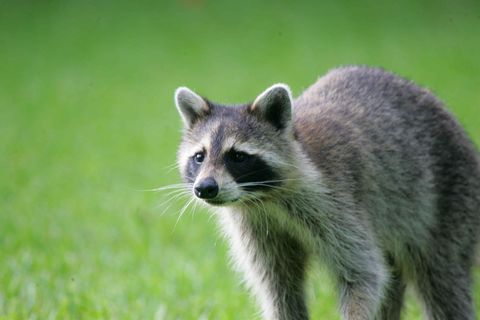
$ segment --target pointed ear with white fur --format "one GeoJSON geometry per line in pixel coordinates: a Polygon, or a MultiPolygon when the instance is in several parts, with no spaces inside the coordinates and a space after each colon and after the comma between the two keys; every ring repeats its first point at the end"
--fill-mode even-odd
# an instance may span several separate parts
{"type": "Polygon", "coordinates": [[[258,116],[263,120],[268,122],[278,129],[281,130],[289,127],[292,117],[292,110],[293,102],[290,88],[284,84],[275,84],[260,94],[249,108],[249,112],[258,116]]]}
{"type": "Polygon", "coordinates": [[[176,106],[181,116],[183,121],[186,128],[191,128],[194,123],[200,118],[206,116],[210,111],[208,103],[201,97],[190,89],[186,87],[179,87],[175,92],[175,100],[176,106]]]}

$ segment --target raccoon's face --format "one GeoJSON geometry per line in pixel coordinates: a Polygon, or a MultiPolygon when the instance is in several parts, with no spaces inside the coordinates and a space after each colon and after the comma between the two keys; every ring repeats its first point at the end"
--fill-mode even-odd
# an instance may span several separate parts
{"type": "Polygon", "coordinates": [[[184,136],[178,154],[178,161],[183,180],[191,185],[192,193],[197,197],[212,205],[230,205],[234,203],[246,203],[250,200],[266,197],[282,189],[282,185],[287,180],[292,154],[291,142],[293,138],[291,125],[292,111],[292,100],[289,87],[278,83],[266,90],[251,104],[232,106],[223,106],[212,103],[185,87],[178,88],[175,94],[175,101],[185,126],[184,136]]]}

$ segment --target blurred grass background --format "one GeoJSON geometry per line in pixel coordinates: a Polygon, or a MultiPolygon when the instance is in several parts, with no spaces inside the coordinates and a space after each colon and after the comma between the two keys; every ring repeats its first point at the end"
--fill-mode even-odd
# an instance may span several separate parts
{"type": "MultiPolygon", "coordinates": [[[[0,1],[0,319],[250,319],[258,316],[257,310],[228,265],[225,244],[208,214],[200,209],[195,215],[187,213],[177,224],[177,212],[185,202],[177,201],[162,215],[165,200],[159,193],[139,191],[178,182],[178,173],[167,168],[174,163],[181,125],[173,104],[173,92],[177,86],[186,85],[216,101],[228,103],[249,101],[274,82],[289,83],[296,96],[330,68],[346,64],[369,64],[392,70],[432,89],[458,117],[478,145],[480,141],[480,2],[473,0],[447,1],[307,1],[303,2],[194,0],[174,1],[0,1]]],[[[337,319],[334,291],[325,272],[316,272],[309,293],[313,318],[337,319]]],[[[418,319],[421,312],[414,296],[410,295],[404,319],[418,319]]],[[[476,268],[476,303],[480,312],[480,270],[476,268]]]]}

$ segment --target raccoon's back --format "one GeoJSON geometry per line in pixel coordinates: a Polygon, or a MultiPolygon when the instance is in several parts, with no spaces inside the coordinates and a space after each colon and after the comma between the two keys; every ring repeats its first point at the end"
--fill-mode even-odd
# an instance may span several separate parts
{"type": "MultiPolygon", "coordinates": [[[[476,151],[461,127],[453,117],[431,93],[404,79],[380,69],[353,66],[337,69],[330,72],[305,91],[295,102],[294,110],[295,132],[306,153],[324,176],[331,188],[351,195],[355,200],[374,210],[389,211],[390,215],[404,216],[418,211],[433,212],[439,194],[452,192],[446,189],[457,184],[464,184],[467,190],[480,189],[480,172],[476,151]]],[[[431,220],[430,213],[424,213],[417,218],[431,220]]]]}

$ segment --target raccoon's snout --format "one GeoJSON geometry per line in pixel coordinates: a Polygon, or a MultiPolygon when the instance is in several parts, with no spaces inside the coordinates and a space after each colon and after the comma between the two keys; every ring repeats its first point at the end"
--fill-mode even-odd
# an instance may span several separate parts
{"type": "Polygon", "coordinates": [[[216,197],[219,191],[219,188],[217,183],[214,178],[210,177],[208,177],[198,182],[194,187],[194,192],[197,197],[203,199],[212,199],[216,197]]]}

